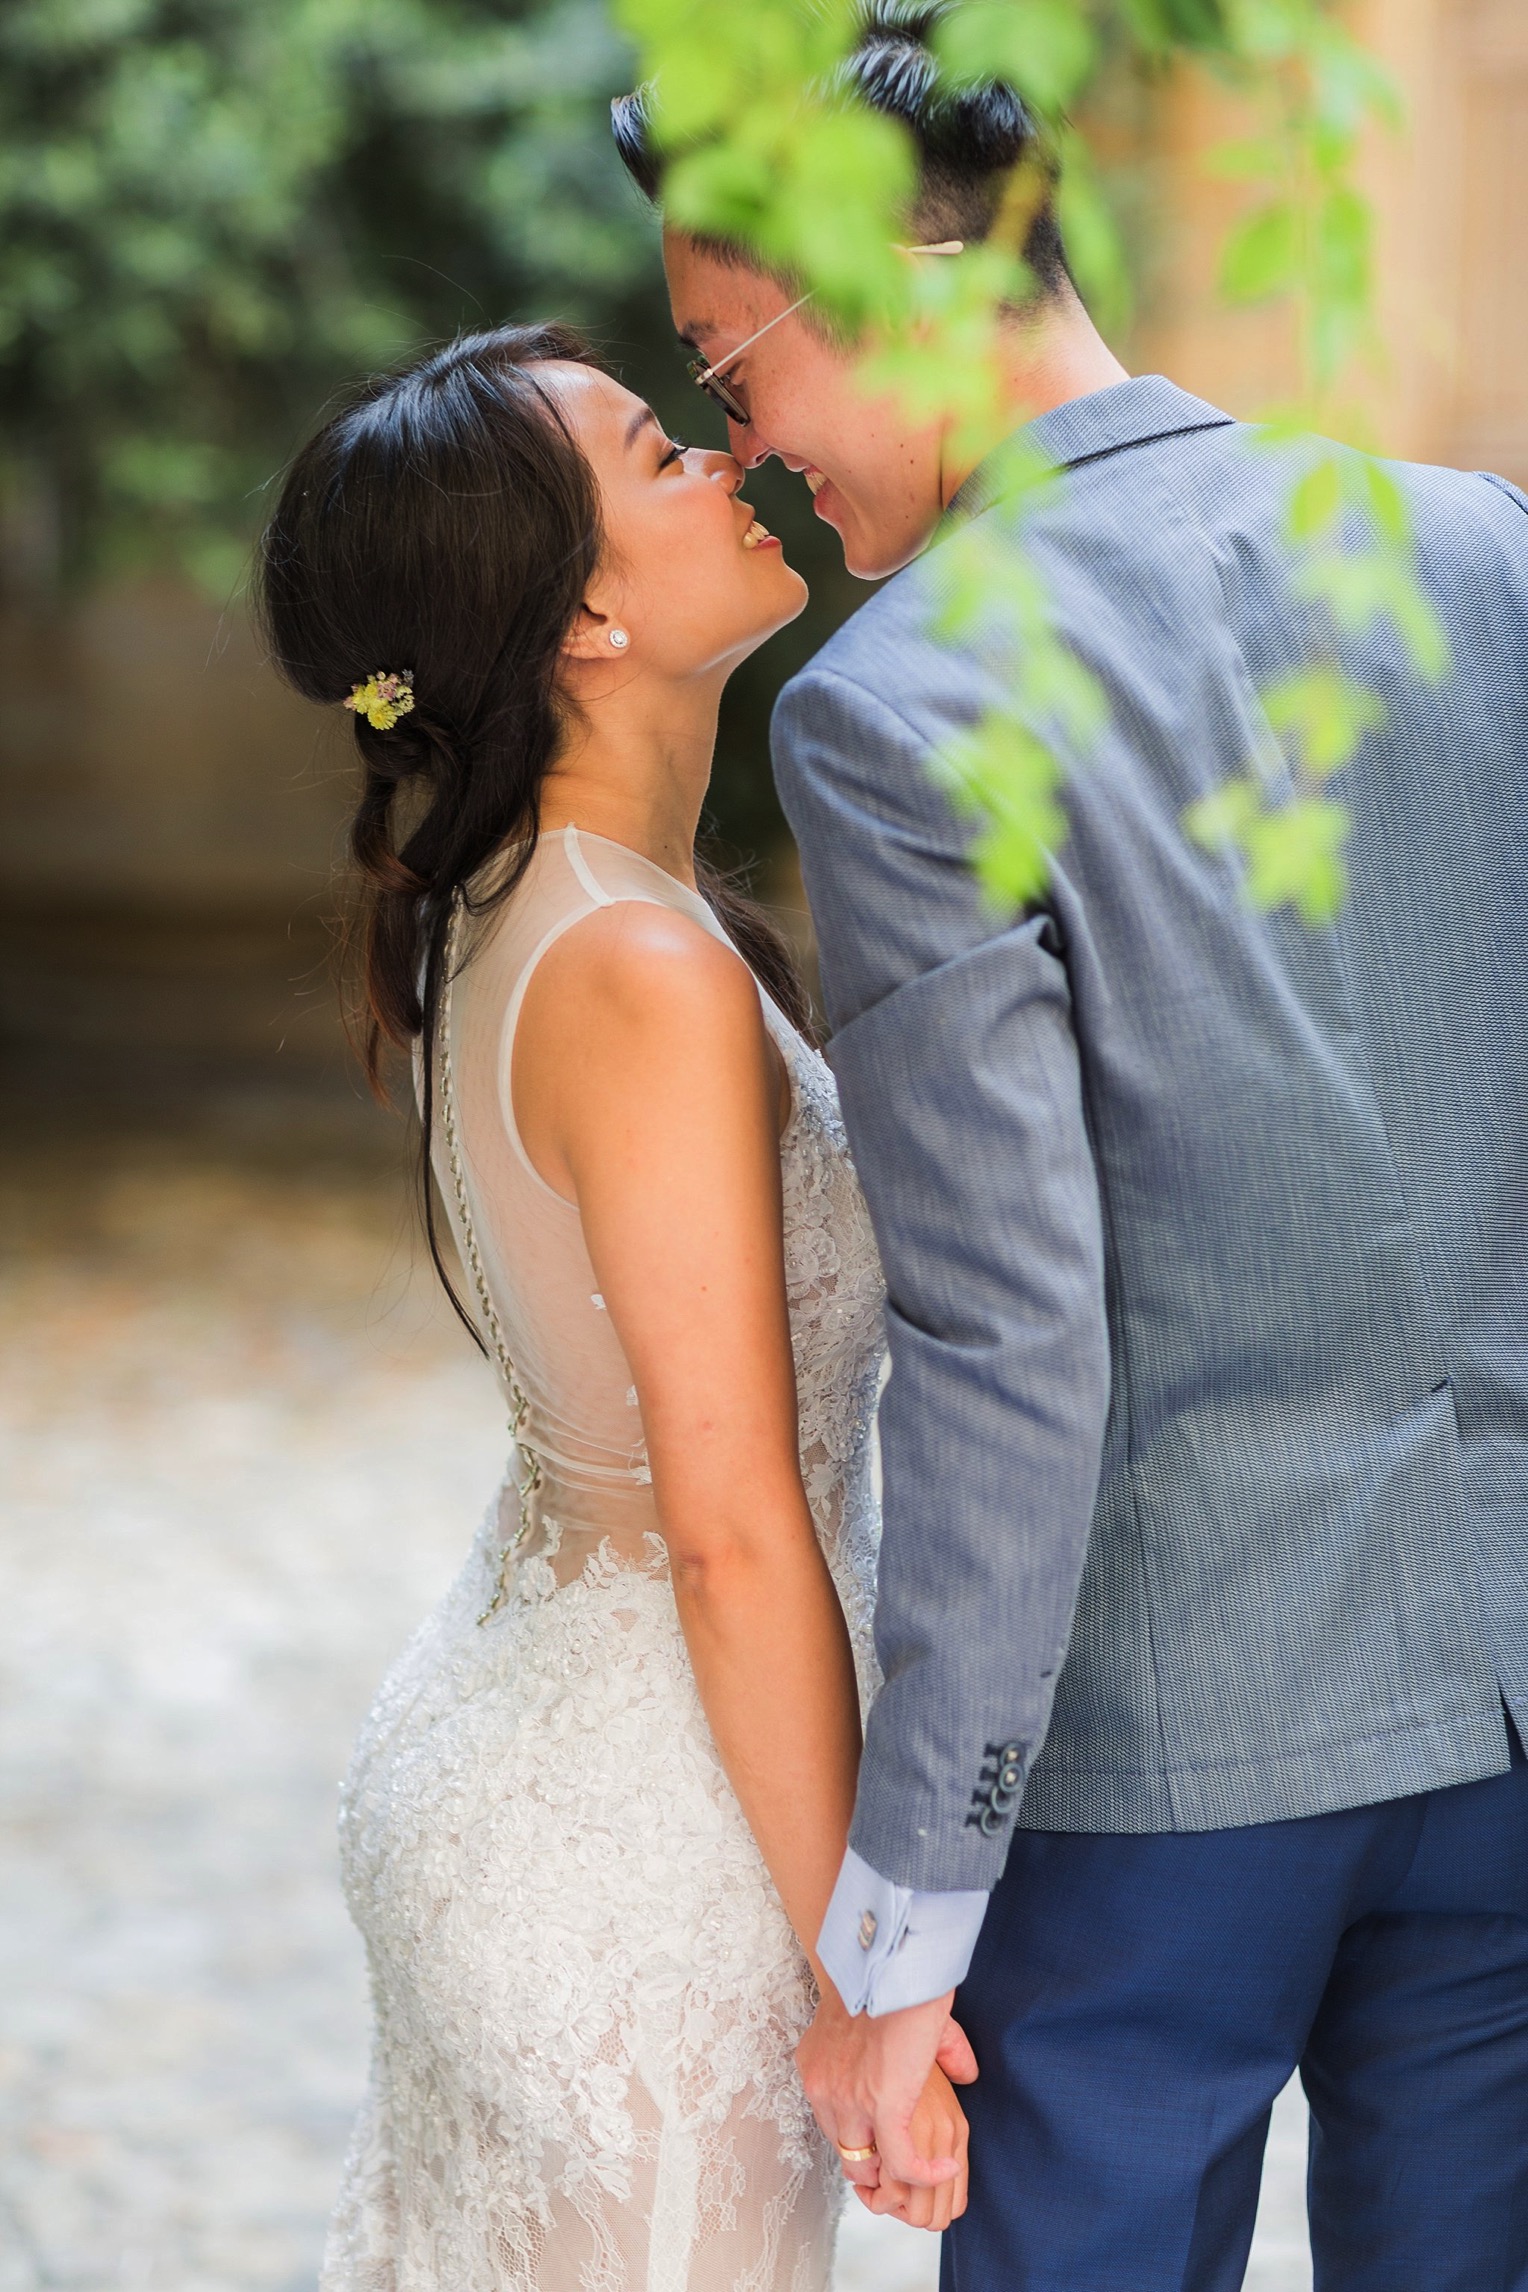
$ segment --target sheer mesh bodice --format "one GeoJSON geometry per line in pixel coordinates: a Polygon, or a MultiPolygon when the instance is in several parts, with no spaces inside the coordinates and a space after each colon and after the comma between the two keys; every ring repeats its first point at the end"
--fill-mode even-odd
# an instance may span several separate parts
{"type": "MultiPolygon", "coordinates": [[[[468,1229],[479,1251],[492,1309],[528,1408],[520,1441],[540,1480],[525,1551],[547,1557],[560,1582],[580,1573],[593,1547],[606,1537],[621,1556],[637,1560],[657,1525],[635,1385],[596,1283],[576,1206],[555,1193],[535,1170],[522,1145],[512,1110],[512,1061],[519,1011],[538,962],[566,931],[613,901],[662,901],[717,929],[705,902],[636,853],[570,829],[544,840],[506,910],[465,941],[448,1017],[468,1229]]],[[[437,1136],[437,1175],[467,1254],[446,1125],[437,1136]]]]}
{"type": "MultiPolygon", "coordinates": [[[[687,1660],[669,1583],[631,1372],[599,1293],[577,1213],[531,1167],[513,1123],[511,1082],[516,1020],[534,965],[563,932],[613,901],[656,901],[725,936],[701,897],[625,847],[569,829],[543,839],[510,900],[464,935],[448,1013],[444,1084],[453,1122],[436,1122],[437,1172],[492,1348],[507,1355],[524,1405],[521,1438],[539,1483],[523,1508],[512,1470],[461,1577],[385,1681],[358,1745],[341,1810],[346,1889],[371,1957],[377,2029],[371,2084],[325,2258],[325,2292],[825,2292],[839,2179],[801,2096],[791,2052],[811,2009],[809,1974],[715,1752],[687,1660]]],[[[791,1077],[792,1107],[781,1143],[786,1261],[804,1479],[868,1690],[876,1526],[869,1447],[881,1352],[882,1283],[826,1066],[765,998],[765,1018],[791,1077]]]]}

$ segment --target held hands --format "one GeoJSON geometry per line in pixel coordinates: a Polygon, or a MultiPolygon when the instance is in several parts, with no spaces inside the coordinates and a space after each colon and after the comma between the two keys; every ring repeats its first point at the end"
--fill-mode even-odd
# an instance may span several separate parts
{"type": "Polygon", "coordinates": [[[898,2180],[882,2166],[876,2186],[855,2185],[855,2193],[867,2210],[877,2214],[888,2214],[914,2226],[940,2232],[966,2209],[968,2180],[967,2151],[968,2128],[965,2115],[945,2074],[937,2065],[932,2068],[909,2123],[910,2136],[920,2159],[954,2159],[957,2169],[953,2176],[937,2186],[922,2186],[898,2180]]]}
{"type": "Polygon", "coordinates": [[[809,2100],[825,2134],[842,2152],[874,2148],[868,2158],[845,2157],[844,2172],[867,2209],[938,2231],[965,2210],[967,2183],[967,2123],[951,2085],[974,2082],[978,2070],[967,2039],[948,2013],[954,1993],[877,2018],[848,2016],[835,1992],[826,1986],[817,2016],[798,2047],[796,2056],[809,2100]]]}

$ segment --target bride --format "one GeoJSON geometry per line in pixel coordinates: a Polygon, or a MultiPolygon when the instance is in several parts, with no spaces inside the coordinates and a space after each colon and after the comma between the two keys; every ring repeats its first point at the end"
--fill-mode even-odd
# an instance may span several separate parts
{"type": "MultiPolygon", "coordinates": [[[[804,606],[805,586],[742,500],[736,461],[681,445],[565,331],[546,326],[482,333],[365,390],[297,456],[262,548],[261,599],[276,663],[304,695],[353,710],[364,775],[352,833],[366,897],[365,964],[374,1074],[386,1041],[414,1049],[426,1155],[454,1234],[466,1307],[503,1380],[515,1443],[510,1475],[459,1580],[392,1668],[363,1730],[342,1802],[344,1881],[372,1963],[374,2066],[324,2264],[326,2292],[817,2292],[828,2283],[841,2175],[800,2091],[792,2055],[825,1979],[812,1951],[845,1845],[867,1691],[875,1535],[869,1441],[881,1356],[881,1277],[825,1065],[804,1038],[804,995],[765,920],[699,871],[693,848],[727,675],[804,606]]],[[[964,2156],[964,2117],[936,2068],[914,2124],[923,2154],[964,2156]]],[[[940,2228],[963,2202],[964,2174],[934,2190],[873,2192],[873,2205],[940,2228]]]]}

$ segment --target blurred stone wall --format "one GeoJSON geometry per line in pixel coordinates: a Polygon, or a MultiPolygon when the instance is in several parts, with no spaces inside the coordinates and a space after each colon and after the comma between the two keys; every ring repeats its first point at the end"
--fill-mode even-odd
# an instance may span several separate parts
{"type": "MultiPolygon", "coordinates": [[[[1376,446],[1404,458],[1493,470],[1528,484],[1528,0],[1360,0],[1352,12],[1355,29],[1389,68],[1406,106],[1404,130],[1371,138],[1366,158],[1367,187],[1376,207],[1380,330],[1385,348],[1349,393],[1371,422],[1376,446]]],[[[1143,134],[1151,269],[1132,364],[1159,369],[1239,415],[1252,416],[1294,394],[1296,366],[1289,322],[1278,312],[1228,310],[1214,294],[1219,251],[1243,190],[1206,172],[1208,155],[1249,123],[1208,72],[1179,70],[1163,89],[1143,134]]]]}
{"type": "Polygon", "coordinates": [[[251,1075],[308,1086],[337,1067],[335,1008],[327,960],[344,767],[343,739],[275,682],[241,611],[220,611],[174,584],[140,584],[62,608],[14,587],[0,629],[0,1033],[12,1077],[130,1091],[251,1075]]]}

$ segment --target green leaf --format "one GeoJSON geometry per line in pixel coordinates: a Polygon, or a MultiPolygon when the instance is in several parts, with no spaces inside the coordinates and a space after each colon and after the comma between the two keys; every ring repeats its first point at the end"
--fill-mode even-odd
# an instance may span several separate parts
{"type": "Polygon", "coordinates": [[[1319,461],[1302,475],[1291,492],[1286,521],[1287,529],[1292,539],[1304,543],[1332,528],[1340,513],[1343,489],[1341,465],[1335,456],[1328,456],[1319,461]]]}
{"type": "Polygon", "coordinates": [[[1370,732],[1383,728],[1389,713],[1381,697],[1348,676],[1340,667],[1328,663],[1306,668],[1277,681],[1262,693],[1263,709],[1298,773],[1308,779],[1325,779],[1348,764],[1370,732]]]}
{"type": "Polygon", "coordinates": [[[667,58],[660,76],[654,81],[649,101],[653,130],[659,143],[674,150],[718,126],[742,102],[746,89],[738,57],[697,47],[677,50],[667,58]]]}
{"type": "Polygon", "coordinates": [[[894,123],[863,108],[823,110],[803,119],[780,154],[774,174],[774,192],[762,220],[758,241],[765,254],[800,271],[837,315],[854,325],[907,291],[906,259],[895,252],[894,220],[914,189],[910,141],[894,123]]]}
{"type": "Polygon", "coordinates": [[[1074,277],[1096,323],[1107,333],[1124,324],[1130,312],[1130,283],[1119,226],[1097,179],[1079,152],[1064,169],[1056,199],[1057,217],[1074,277]]]}
{"type": "Polygon", "coordinates": [[[1309,47],[1315,109],[1320,120],[1352,136],[1372,117],[1395,132],[1405,125],[1405,109],[1395,80],[1380,60],[1333,20],[1327,19],[1314,28],[1309,47]]]}
{"type": "Polygon", "coordinates": [[[1183,818],[1187,834],[1206,849],[1238,851],[1245,865],[1245,893],[1253,905],[1266,912],[1291,905],[1312,928],[1330,922],[1340,910],[1347,886],[1343,851],[1352,822],[1347,807],[1321,796],[1298,799],[1273,809],[1264,808],[1255,783],[1237,779],[1191,806],[1183,818]]]}
{"type": "Polygon", "coordinates": [[[1300,222],[1296,208],[1284,199],[1269,204],[1239,225],[1229,238],[1222,257],[1221,282],[1223,291],[1232,301],[1251,302],[1290,291],[1298,282],[1300,270],[1300,222]]]}
{"type": "Polygon", "coordinates": [[[1133,39],[1150,57],[1165,56],[1177,47],[1191,50],[1224,48],[1229,40],[1226,13],[1220,0],[1116,0],[1118,11],[1133,39]]]}
{"type": "Polygon", "coordinates": [[[1433,685],[1441,684],[1451,672],[1452,656],[1446,630],[1434,607],[1413,578],[1397,580],[1389,610],[1407,650],[1412,671],[1424,682],[1433,685]]]}
{"type": "Polygon", "coordinates": [[[665,209],[680,227],[700,235],[707,233],[749,241],[755,238],[773,193],[774,181],[766,154],[727,144],[712,144],[672,161],[664,181],[665,209]]]}
{"type": "Polygon", "coordinates": [[[1350,184],[1341,184],[1320,203],[1315,222],[1314,251],[1322,291],[1329,296],[1359,303],[1367,298],[1372,234],[1372,213],[1368,201],[1350,184]]]}
{"type": "Polygon", "coordinates": [[[1342,908],[1347,876],[1342,853],[1352,824],[1348,807],[1328,799],[1311,797],[1259,815],[1250,827],[1246,844],[1248,894],[1256,906],[1265,911],[1292,904],[1307,924],[1314,927],[1332,921],[1342,908]]]}
{"type": "Polygon", "coordinates": [[[1061,770],[1053,754],[1014,715],[992,711],[967,731],[952,738],[934,760],[932,770],[960,811],[983,821],[972,847],[972,859],[991,904],[1002,909],[1022,908],[1040,895],[1049,880],[1051,852],[1064,840],[1068,822],[1057,798],[1061,770]]]}
{"type": "Polygon", "coordinates": [[[1380,461],[1370,456],[1363,456],[1360,463],[1367,511],[1382,539],[1392,547],[1409,550],[1412,539],[1412,523],[1408,501],[1400,484],[1390,470],[1380,461]]]}
{"type": "Polygon", "coordinates": [[[1055,118],[1072,102],[1093,69],[1097,53],[1096,35],[1085,11],[1072,0],[967,0],[938,22],[932,45],[943,75],[956,86],[1000,79],[1015,87],[1041,113],[1055,118]]]}
{"type": "Polygon", "coordinates": [[[1321,393],[1329,390],[1340,372],[1356,352],[1368,329],[1367,301],[1338,299],[1322,293],[1318,285],[1311,294],[1308,309],[1311,377],[1314,385],[1321,393]]]}
{"type": "Polygon", "coordinates": [[[1271,136],[1237,138],[1218,144],[1205,154],[1202,164],[1207,173],[1227,180],[1253,180],[1265,185],[1279,181],[1287,170],[1291,156],[1287,139],[1271,136]]]}
{"type": "Polygon", "coordinates": [[[1440,683],[1449,673],[1451,658],[1447,637],[1435,608],[1420,588],[1409,554],[1386,548],[1350,552],[1322,551],[1297,568],[1292,584],[1296,596],[1324,606],[1341,632],[1365,636],[1379,621],[1388,617],[1406,648],[1412,672],[1431,684],[1440,683]]]}

